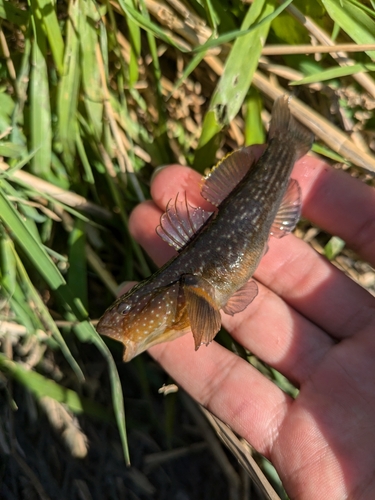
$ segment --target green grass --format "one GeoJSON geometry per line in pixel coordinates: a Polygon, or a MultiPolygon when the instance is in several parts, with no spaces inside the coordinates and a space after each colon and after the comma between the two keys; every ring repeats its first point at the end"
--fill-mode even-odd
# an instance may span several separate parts
{"type": "MultiPolygon", "coordinates": [[[[4,404],[9,410],[30,415],[30,405],[51,397],[73,417],[78,414],[96,427],[97,436],[105,436],[101,426],[108,425],[121,444],[119,462],[129,460],[123,393],[128,394],[127,410],[131,413],[130,428],[148,435],[149,429],[156,429],[163,447],[190,446],[190,438],[177,431],[182,413],[169,396],[162,405],[155,403],[155,386],[167,379],[146,356],[125,367],[121,363],[120,346],[99,337],[92,324],[112,301],[118,284],[125,280],[139,280],[155,269],[153,264],[128,234],[128,216],[134,205],[149,197],[149,180],[155,167],[174,162],[184,162],[203,172],[234,147],[265,141],[264,114],[280,87],[292,92],[287,83],[297,86],[297,97],[309,105],[308,121],[322,131],[313,148],[328,159],[344,159],[351,168],[375,172],[375,160],[369,152],[360,150],[354,141],[348,140],[345,154],[340,150],[341,119],[339,113],[321,122],[333,94],[337,97],[337,105],[355,125],[360,121],[348,96],[370,95],[375,100],[374,63],[375,50],[351,52],[346,62],[332,54],[286,54],[262,57],[263,45],[299,46],[309,43],[312,34],[318,44],[375,44],[375,18],[373,2],[360,2],[353,0],[291,1],[255,0],[251,5],[238,1],[193,1],[157,8],[156,2],[123,0],[113,2],[32,0],[18,3],[0,0],[0,286],[0,372],[4,404]],[[148,422],[136,423],[139,407],[150,415],[148,422]],[[311,96],[322,90],[321,104],[311,96]],[[304,14],[310,17],[314,27],[303,22],[304,14]]],[[[52,490],[36,470],[32,474],[26,466],[20,469],[37,491],[52,490]]],[[[334,259],[343,249],[342,242],[330,237],[325,245],[327,258],[334,259]]],[[[264,373],[293,395],[291,384],[265,366],[264,373]]],[[[371,120],[359,122],[365,140],[371,120]]],[[[26,454],[23,461],[32,463],[32,456],[26,454]]],[[[5,440],[12,449],[10,433],[5,440]]]]}

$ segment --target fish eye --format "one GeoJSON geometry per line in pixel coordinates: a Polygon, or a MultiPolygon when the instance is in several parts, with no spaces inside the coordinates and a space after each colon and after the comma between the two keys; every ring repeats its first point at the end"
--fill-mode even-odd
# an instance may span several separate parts
{"type": "Polygon", "coordinates": [[[121,314],[125,315],[127,313],[131,310],[131,306],[129,303],[123,302],[118,305],[117,310],[118,313],[121,314]]]}

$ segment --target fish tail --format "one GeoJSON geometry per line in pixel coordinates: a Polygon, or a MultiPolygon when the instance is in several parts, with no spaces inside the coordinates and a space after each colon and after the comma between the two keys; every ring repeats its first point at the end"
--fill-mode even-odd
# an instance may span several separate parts
{"type": "Polygon", "coordinates": [[[313,143],[314,137],[311,131],[306,128],[296,120],[291,114],[289,107],[289,100],[287,96],[283,95],[276,99],[273,106],[271,122],[269,132],[269,139],[278,138],[294,146],[296,151],[297,159],[301,158],[304,155],[311,149],[313,143]]]}

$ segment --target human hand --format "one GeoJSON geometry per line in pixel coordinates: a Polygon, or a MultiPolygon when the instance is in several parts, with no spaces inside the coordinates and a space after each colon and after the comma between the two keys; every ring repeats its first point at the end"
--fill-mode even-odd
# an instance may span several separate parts
{"type": "MultiPolygon", "coordinates": [[[[301,390],[294,401],[248,363],[215,342],[195,352],[193,337],[189,334],[174,341],[155,346],[148,351],[188,393],[246,439],[274,464],[290,497],[294,499],[375,499],[375,299],[295,236],[290,235],[281,239],[270,238],[268,252],[262,260],[254,276],[258,282],[259,295],[244,311],[232,317],[222,313],[222,323],[236,341],[290,379],[301,390]]],[[[340,237],[365,260],[375,266],[375,191],[344,173],[331,168],[319,160],[306,156],[296,164],[292,176],[301,185],[304,216],[323,229],[340,237]]],[[[178,193],[186,191],[190,203],[204,207],[208,204],[199,195],[200,175],[187,167],[171,166],[156,174],[151,190],[153,200],[139,205],[130,216],[130,231],[159,266],[175,253],[154,232],[168,201],[178,193]]]]}

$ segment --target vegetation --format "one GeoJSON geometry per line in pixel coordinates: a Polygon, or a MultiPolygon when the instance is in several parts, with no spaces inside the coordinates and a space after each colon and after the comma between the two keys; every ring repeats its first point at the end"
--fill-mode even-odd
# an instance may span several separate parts
{"type": "MultiPolygon", "coordinates": [[[[149,181],[155,167],[174,162],[191,165],[202,173],[230,150],[245,144],[264,142],[271,103],[282,92],[295,92],[291,110],[317,134],[313,150],[370,183],[375,169],[374,149],[375,67],[375,2],[351,0],[291,1],[261,0],[245,1],[116,0],[53,2],[49,0],[0,1],[0,414],[1,498],[124,498],[130,490],[134,498],[172,498],[182,491],[194,498],[239,498],[249,486],[248,479],[223,452],[214,433],[186,395],[158,396],[157,391],[169,379],[145,354],[125,367],[121,362],[121,346],[99,336],[92,324],[113,300],[122,281],[143,279],[156,267],[128,234],[128,216],[134,205],[149,197],[149,181]],[[123,461],[129,462],[128,439],[133,468],[126,469],[123,461]],[[210,453],[214,453],[214,465],[207,467],[210,453]],[[123,393],[126,401],[127,431],[125,425],[123,393]]],[[[375,291],[374,273],[344,248],[345,243],[303,221],[296,231],[363,285],[375,291]]],[[[250,356],[249,360],[292,395],[296,391],[286,379],[250,356]]],[[[270,465],[257,457],[282,497],[282,488],[270,465]]],[[[232,345],[223,332],[222,341],[232,345]]]]}

